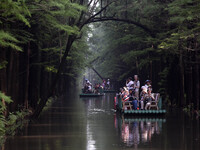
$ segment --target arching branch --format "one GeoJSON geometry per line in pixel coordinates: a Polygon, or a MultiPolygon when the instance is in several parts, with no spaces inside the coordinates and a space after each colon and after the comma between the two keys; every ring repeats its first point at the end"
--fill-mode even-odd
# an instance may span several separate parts
{"type": "Polygon", "coordinates": [[[88,18],[80,27],[82,29],[83,26],[91,22],[91,20],[92,20],[97,16],[103,12],[105,10],[106,10],[107,7],[111,5],[111,4],[115,2],[116,1],[113,1],[109,3],[96,13],[88,18]]]}
{"type": "Polygon", "coordinates": [[[81,30],[85,25],[96,22],[112,21],[122,22],[135,25],[136,26],[141,28],[150,35],[150,36],[155,37],[155,35],[154,31],[149,28],[146,26],[138,22],[131,20],[127,19],[115,18],[115,14],[116,14],[115,12],[113,16],[106,17],[108,16],[101,16],[100,14],[105,10],[112,4],[117,1],[114,0],[110,2],[99,10],[98,12],[91,16],[87,19],[81,23],[81,21],[79,25],[80,29],[81,30]]]}
{"type": "Polygon", "coordinates": [[[113,21],[122,22],[135,25],[136,26],[141,28],[148,33],[153,37],[155,37],[155,33],[150,29],[146,26],[138,22],[126,19],[123,19],[111,17],[96,17],[91,20],[87,22],[87,24],[97,22],[113,21]]]}

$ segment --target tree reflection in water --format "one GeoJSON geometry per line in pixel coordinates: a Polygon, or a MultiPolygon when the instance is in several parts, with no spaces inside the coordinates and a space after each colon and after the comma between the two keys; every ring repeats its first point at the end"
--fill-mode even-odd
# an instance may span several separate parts
{"type": "Polygon", "coordinates": [[[121,140],[125,145],[129,147],[133,146],[136,148],[140,143],[144,143],[152,141],[151,140],[153,135],[157,134],[158,136],[161,132],[162,128],[162,122],[165,122],[165,119],[146,119],[148,118],[138,119],[134,118],[130,119],[125,119],[124,116],[115,115],[115,127],[118,131],[119,135],[120,133],[121,140]]]}

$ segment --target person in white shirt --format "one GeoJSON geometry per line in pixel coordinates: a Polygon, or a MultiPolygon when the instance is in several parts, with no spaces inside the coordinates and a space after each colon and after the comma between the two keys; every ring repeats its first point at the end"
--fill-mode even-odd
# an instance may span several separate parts
{"type": "Polygon", "coordinates": [[[88,93],[92,93],[92,88],[91,84],[88,84],[88,93]]]}
{"type": "Polygon", "coordinates": [[[127,90],[133,89],[134,82],[133,82],[131,77],[129,77],[126,82],[126,87],[129,89],[127,90]]]}
{"type": "Polygon", "coordinates": [[[139,99],[140,109],[143,110],[144,108],[144,98],[147,93],[147,88],[144,86],[141,87],[142,90],[140,94],[140,101],[139,99]]]}
{"type": "Polygon", "coordinates": [[[145,110],[147,110],[151,103],[151,101],[155,100],[155,99],[152,93],[151,94],[152,91],[150,86],[147,91],[147,94],[145,94],[144,99],[146,104],[145,105],[145,110]]]}
{"type": "Polygon", "coordinates": [[[108,79],[107,82],[107,89],[110,89],[110,79],[108,79]]]}
{"type": "Polygon", "coordinates": [[[139,94],[140,82],[138,78],[138,75],[134,75],[134,79],[133,84],[134,84],[135,96],[137,99],[138,101],[139,99],[139,94]]]}

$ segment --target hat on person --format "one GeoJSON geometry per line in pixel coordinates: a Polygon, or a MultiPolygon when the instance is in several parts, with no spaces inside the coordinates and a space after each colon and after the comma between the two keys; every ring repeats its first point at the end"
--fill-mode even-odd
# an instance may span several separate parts
{"type": "Polygon", "coordinates": [[[131,86],[129,89],[129,91],[133,91],[134,90],[131,86]]]}
{"type": "Polygon", "coordinates": [[[152,81],[150,80],[146,80],[145,83],[150,82],[152,81]]]}
{"type": "Polygon", "coordinates": [[[129,92],[130,90],[134,90],[134,89],[131,85],[131,87],[129,87],[129,92]]]}
{"type": "Polygon", "coordinates": [[[123,87],[124,90],[127,91],[128,91],[127,87],[123,87]]]}
{"type": "Polygon", "coordinates": [[[141,87],[142,91],[143,91],[147,93],[147,87],[143,86],[141,87]]]}

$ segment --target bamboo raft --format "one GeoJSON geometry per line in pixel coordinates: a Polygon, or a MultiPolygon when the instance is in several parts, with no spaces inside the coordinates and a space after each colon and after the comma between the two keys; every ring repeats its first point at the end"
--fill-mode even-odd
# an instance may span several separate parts
{"type": "Polygon", "coordinates": [[[149,109],[145,110],[141,110],[127,109],[123,109],[123,103],[121,97],[120,98],[118,94],[116,97],[116,99],[118,104],[117,109],[117,110],[125,115],[131,115],[135,116],[142,115],[140,116],[145,115],[145,116],[148,115],[152,116],[155,115],[163,115],[167,112],[166,111],[165,109],[162,109],[162,99],[163,98],[159,97],[158,108],[160,109],[153,110],[149,109]]]}
{"type": "Polygon", "coordinates": [[[98,97],[103,96],[103,94],[99,94],[89,93],[83,93],[78,96],[83,97],[98,97]]]}
{"type": "Polygon", "coordinates": [[[145,114],[165,114],[166,112],[166,110],[164,109],[161,110],[161,109],[157,110],[124,110],[123,113],[126,114],[135,114],[139,115],[142,114],[140,115],[145,114]]]}
{"type": "Polygon", "coordinates": [[[142,122],[140,121],[149,122],[166,122],[166,119],[160,118],[124,118],[124,121],[127,122],[135,122],[133,121],[139,122],[137,121],[142,122]]]}

